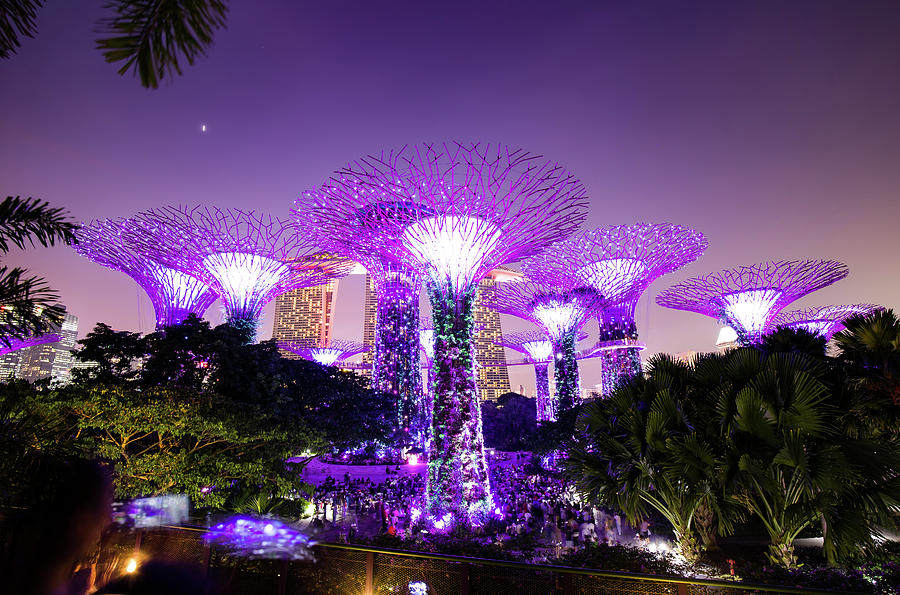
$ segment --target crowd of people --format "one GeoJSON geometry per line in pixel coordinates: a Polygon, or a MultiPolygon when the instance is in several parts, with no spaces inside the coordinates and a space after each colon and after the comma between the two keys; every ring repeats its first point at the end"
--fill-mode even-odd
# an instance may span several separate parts
{"type": "MultiPolygon", "coordinates": [[[[534,472],[530,453],[499,453],[489,458],[491,483],[495,506],[495,520],[490,524],[491,537],[500,540],[528,534],[545,547],[561,550],[579,548],[589,544],[632,544],[649,540],[650,526],[646,521],[635,531],[618,512],[591,505],[581,500],[573,487],[552,474],[534,472]]],[[[358,536],[370,537],[381,532],[408,538],[414,537],[421,499],[425,489],[425,476],[405,466],[386,467],[384,477],[354,477],[345,472],[339,480],[330,475],[317,484],[313,498],[313,513],[308,526],[329,538],[354,540],[358,536]]],[[[340,473],[340,466],[332,466],[336,476],[340,473]]]]}

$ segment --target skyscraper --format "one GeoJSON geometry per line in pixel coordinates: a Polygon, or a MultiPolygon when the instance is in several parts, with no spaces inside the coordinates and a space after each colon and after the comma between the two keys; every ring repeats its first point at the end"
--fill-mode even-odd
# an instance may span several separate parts
{"type": "Polygon", "coordinates": [[[60,328],[50,330],[61,337],[58,342],[31,346],[7,354],[0,358],[0,378],[8,379],[13,377],[31,381],[47,378],[51,379],[54,384],[67,384],[70,380],[70,372],[74,364],[74,358],[71,353],[77,339],[78,317],[67,313],[60,328]]]}
{"type": "MultiPolygon", "coordinates": [[[[333,279],[323,285],[307,288],[300,288],[287,292],[276,297],[273,333],[273,338],[280,342],[291,343],[301,343],[309,341],[322,342],[331,340],[334,317],[335,297],[338,285],[338,279],[333,279]]],[[[298,360],[298,355],[282,349],[282,356],[298,360]]]]}
{"type": "Polygon", "coordinates": [[[479,282],[474,308],[475,330],[475,344],[477,368],[477,386],[482,400],[496,400],[501,395],[510,391],[510,386],[504,348],[494,342],[502,337],[500,313],[484,304],[487,296],[493,292],[499,283],[521,278],[521,274],[504,268],[499,268],[492,271],[479,282]]]}

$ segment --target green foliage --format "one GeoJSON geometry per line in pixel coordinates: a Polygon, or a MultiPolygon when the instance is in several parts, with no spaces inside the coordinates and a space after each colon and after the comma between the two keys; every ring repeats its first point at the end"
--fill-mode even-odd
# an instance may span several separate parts
{"type": "Polygon", "coordinates": [[[127,331],[116,331],[104,323],[99,323],[85,338],[78,341],[80,348],[72,352],[76,361],[92,365],[82,368],[76,368],[72,370],[73,381],[77,384],[94,383],[115,385],[136,379],[140,373],[140,365],[148,351],[147,339],[138,334],[127,331]]]}
{"type": "Polygon", "coordinates": [[[205,55],[213,40],[213,32],[224,27],[228,6],[221,0],[109,0],[105,7],[114,12],[115,16],[102,19],[99,24],[102,38],[97,41],[97,48],[101,50],[107,63],[124,62],[118,72],[123,75],[133,69],[139,76],[143,87],[157,88],[160,81],[182,73],[182,60],[192,65],[197,58],[205,55]]]}
{"type": "MultiPolygon", "coordinates": [[[[11,339],[19,339],[51,332],[61,324],[64,313],[63,308],[55,304],[59,296],[40,278],[26,276],[27,271],[17,267],[11,268],[0,266],[0,344],[11,345],[11,339]]],[[[46,247],[61,242],[73,241],[74,224],[68,221],[65,212],[59,208],[53,208],[39,199],[7,196],[0,204],[0,253],[6,254],[12,246],[22,250],[37,244],[46,247]]],[[[4,35],[1,30],[8,24],[0,14],[0,38],[4,35]]],[[[14,19],[17,8],[12,6],[10,13],[14,19]]],[[[0,39],[0,52],[4,42],[0,39]]],[[[27,10],[20,6],[18,10],[27,10]]]]}

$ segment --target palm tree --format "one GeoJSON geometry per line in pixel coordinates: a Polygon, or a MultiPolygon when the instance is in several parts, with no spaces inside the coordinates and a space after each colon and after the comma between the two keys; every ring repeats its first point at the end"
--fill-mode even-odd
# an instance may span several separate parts
{"type": "Polygon", "coordinates": [[[577,429],[580,438],[570,449],[566,469],[580,490],[591,499],[622,510],[632,523],[636,523],[652,509],[659,513],[672,525],[678,550],[690,563],[699,558],[700,550],[693,528],[695,514],[704,506],[710,507],[711,474],[716,467],[714,449],[694,428],[682,405],[691,371],[690,366],[659,356],[651,362],[652,369],[646,377],[637,376],[623,383],[608,399],[588,405],[578,420],[577,429]]]}
{"type": "MultiPolygon", "coordinates": [[[[23,339],[29,336],[44,334],[61,323],[65,310],[56,304],[58,296],[41,278],[27,275],[27,271],[17,267],[0,266],[0,343],[9,346],[12,339],[23,339]]],[[[51,208],[46,202],[31,198],[23,199],[17,196],[7,198],[0,203],[0,253],[5,254],[13,247],[21,249],[38,244],[47,247],[56,243],[74,241],[73,231],[76,226],[67,220],[66,214],[59,208],[51,208]]]]}
{"type": "MultiPolygon", "coordinates": [[[[123,75],[131,70],[137,73],[144,87],[157,88],[160,81],[182,73],[182,60],[192,65],[197,58],[204,56],[212,44],[214,31],[224,27],[228,7],[224,0],[108,0],[105,7],[115,15],[100,20],[98,24],[102,38],[97,41],[97,48],[101,50],[108,63],[125,62],[118,72],[123,75]]],[[[20,44],[20,36],[32,38],[37,32],[35,21],[37,10],[43,4],[43,0],[7,0],[0,7],[0,58],[9,58],[20,44]]]]}

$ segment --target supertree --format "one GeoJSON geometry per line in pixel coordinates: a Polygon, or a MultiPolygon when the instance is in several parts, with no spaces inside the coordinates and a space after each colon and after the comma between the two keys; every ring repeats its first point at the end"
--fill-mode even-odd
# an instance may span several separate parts
{"type": "MultiPolygon", "coordinates": [[[[527,356],[528,361],[532,362],[535,374],[536,388],[536,417],[538,422],[555,420],[557,415],[556,401],[551,399],[549,380],[549,365],[553,358],[554,349],[553,343],[544,331],[535,330],[505,335],[494,342],[498,345],[512,349],[527,356]]],[[[586,333],[580,333],[576,338],[576,342],[588,337],[586,333]]]]}
{"type": "Polygon", "coordinates": [[[372,244],[383,246],[391,259],[424,273],[435,327],[434,383],[431,391],[433,410],[426,493],[426,513],[445,527],[456,519],[476,522],[491,510],[492,500],[483,445],[479,399],[476,393],[473,335],[475,295],[478,281],[492,269],[526,257],[574,232],[584,219],[587,203],[581,183],[565,169],[536,155],[499,145],[449,143],[408,147],[360,159],[341,170],[319,191],[330,198],[325,204],[335,225],[355,225],[368,231],[372,244]]]}
{"type": "Polygon", "coordinates": [[[293,353],[305,359],[313,361],[326,366],[332,366],[349,358],[369,350],[369,346],[358,342],[341,339],[333,339],[323,342],[314,341],[302,342],[279,342],[277,347],[293,353]]]}
{"type": "Polygon", "coordinates": [[[548,271],[559,277],[570,276],[597,289],[600,293],[609,296],[624,282],[631,297],[602,309],[598,315],[599,334],[596,349],[601,358],[603,395],[609,394],[623,378],[639,374],[642,370],[639,352],[644,348],[638,339],[635,310],[638,301],[650,284],[663,275],[674,271],[698,259],[708,246],[708,242],[702,234],[692,229],[667,223],[639,223],[632,225],[620,225],[584,232],[561,242],[523,263],[523,273],[536,278],[548,271]]]}
{"type": "Polygon", "coordinates": [[[757,344],[770,326],[772,319],[786,306],[797,299],[846,277],[849,271],[843,263],[827,260],[801,260],[768,262],[726,270],[691,279],[671,287],[658,295],[656,301],[660,306],[692,311],[713,317],[734,328],[741,345],[757,344]]]}
{"type": "MultiPolygon", "coordinates": [[[[335,225],[329,212],[330,196],[307,191],[296,200],[292,213],[296,220],[306,222],[323,248],[360,263],[370,276],[374,284],[377,301],[372,379],[372,387],[395,398],[397,414],[397,428],[408,435],[420,446],[424,446],[427,427],[424,410],[419,348],[417,333],[419,326],[419,298],[422,282],[418,269],[393,261],[365,227],[348,222],[344,225],[335,225]]],[[[355,223],[371,220],[363,213],[355,213],[355,223]]],[[[385,217],[391,213],[380,213],[385,217]]]]}
{"type": "Polygon", "coordinates": [[[297,288],[316,286],[347,273],[352,266],[351,262],[333,255],[320,252],[308,234],[293,222],[249,211],[197,207],[191,208],[166,207],[141,213],[129,222],[129,237],[154,259],[169,267],[195,276],[214,289],[223,300],[228,324],[246,331],[249,340],[254,340],[262,307],[278,295],[297,288]]]}
{"type": "Polygon", "coordinates": [[[101,265],[124,273],[133,279],[146,293],[154,307],[157,329],[179,324],[192,314],[202,317],[204,313],[216,299],[216,294],[204,283],[194,276],[163,265],[153,259],[135,243],[129,230],[134,225],[128,220],[105,220],[95,221],[78,229],[76,233],[77,242],[73,247],[81,255],[101,265]]]}
{"type": "Polygon", "coordinates": [[[493,309],[529,320],[542,328],[551,341],[554,360],[554,380],[555,390],[554,401],[550,407],[550,421],[555,420],[558,413],[573,408],[580,400],[580,383],[576,351],[577,336],[589,318],[596,315],[603,308],[609,305],[610,301],[595,289],[584,285],[565,284],[568,279],[548,279],[547,283],[525,281],[505,283],[498,288],[488,303],[493,309]]]}
{"type": "Polygon", "coordinates": [[[884,309],[880,306],[871,304],[856,304],[850,305],[827,306],[783,312],[774,318],[771,325],[774,328],[783,327],[796,329],[801,328],[818,335],[828,340],[836,333],[844,329],[843,322],[849,318],[859,315],[868,315],[884,309]]]}
{"type": "Polygon", "coordinates": [[[57,334],[45,334],[41,335],[36,335],[23,338],[16,338],[8,337],[5,343],[0,343],[0,357],[16,351],[30,347],[40,345],[59,342],[61,340],[61,336],[57,334]]]}

